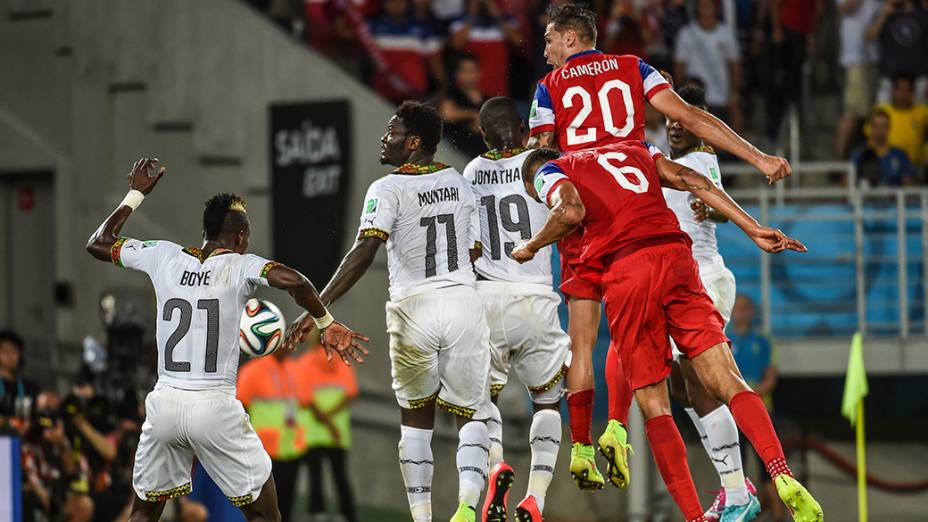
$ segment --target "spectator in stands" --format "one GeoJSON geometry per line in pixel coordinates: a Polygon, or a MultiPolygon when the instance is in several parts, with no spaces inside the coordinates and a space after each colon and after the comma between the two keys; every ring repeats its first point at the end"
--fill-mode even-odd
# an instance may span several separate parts
{"type": "Polygon", "coordinates": [[[21,337],[11,330],[0,331],[0,428],[9,427],[17,430],[21,430],[34,409],[35,400],[38,390],[36,384],[22,375],[24,343],[21,337]]]}
{"type": "Polygon", "coordinates": [[[877,108],[872,112],[869,121],[869,140],[865,145],[857,149],[852,155],[852,160],[855,164],[860,182],[866,186],[897,186],[914,184],[916,179],[913,164],[903,150],[892,145],[889,140],[893,123],[889,114],[885,110],[877,108]]]}
{"type": "MultiPolygon", "coordinates": [[[[762,397],[769,410],[773,410],[772,394],[777,385],[778,371],[774,348],[770,339],[765,335],[754,331],[756,315],[756,310],[753,300],[743,293],[736,296],[727,333],[730,340],[731,350],[743,378],[756,393],[762,397]]],[[[763,485],[762,500],[765,510],[769,509],[773,520],[783,520],[785,515],[782,503],[778,500],[775,488],[767,473],[763,471],[765,467],[762,461],[757,457],[763,485]]],[[[742,437],[741,448],[750,448],[750,444],[745,444],[742,437]]]]}
{"type": "Polygon", "coordinates": [[[325,505],[323,495],[323,466],[327,460],[338,501],[339,511],[347,522],[358,522],[348,471],[347,459],[351,444],[350,419],[350,408],[359,393],[354,368],[334,359],[329,362],[320,344],[316,344],[300,356],[297,362],[301,379],[298,385],[301,405],[300,420],[308,435],[308,452],[306,458],[309,467],[310,485],[309,511],[311,515],[325,512],[325,505]]]}
{"type": "Polygon", "coordinates": [[[877,0],[839,0],[838,9],[841,18],[840,31],[841,42],[840,51],[840,64],[845,70],[844,95],[844,113],[838,124],[835,146],[835,154],[837,158],[845,158],[854,133],[858,130],[873,104],[876,81],[876,70],[877,48],[875,44],[864,37],[868,28],[879,12],[881,6],[877,0]]]}
{"type": "Polygon", "coordinates": [[[303,427],[298,422],[298,397],[297,382],[307,377],[296,370],[296,363],[287,350],[278,350],[270,356],[253,359],[242,366],[238,375],[237,397],[246,409],[255,430],[272,460],[272,472],[277,489],[278,502],[282,522],[292,521],[295,487],[300,461],[306,451],[306,434],[303,427]]]}
{"type": "Polygon", "coordinates": [[[460,150],[470,157],[477,156],[487,150],[479,131],[479,110],[486,98],[480,88],[481,66],[476,56],[469,53],[465,53],[458,56],[451,87],[444,94],[439,103],[439,110],[445,123],[444,136],[460,150]]]}
{"type": "Polygon", "coordinates": [[[770,8],[771,40],[772,70],[767,85],[766,99],[767,137],[773,144],[777,142],[781,125],[790,106],[794,106],[800,111],[801,96],[804,79],[803,68],[808,54],[814,53],[815,43],[814,37],[819,25],[824,9],[823,0],[771,0],[770,8]]]}
{"type": "Polygon", "coordinates": [[[337,0],[304,0],[304,10],[305,24],[304,37],[306,42],[309,46],[331,58],[337,59],[346,55],[354,56],[358,51],[356,34],[350,23],[350,18],[344,15],[346,9],[360,9],[357,1],[350,2],[343,7],[339,6],[337,0]]]}
{"type": "Polygon", "coordinates": [[[468,0],[466,15],[452,23],[449,29],[451,48],[458,52],[465,51],[476,55],[480,61],[482,73],[480,83],[480,89],[487,96],[508,96],[510,92],[509,71],[511,66],[510,55],[510,46],[522,46],[522,36],[514,19],[508,16],[501,7],[499,0],[468,0]]]}
{"type": "MultiPolygon", "coordinates": [[[[877,106],[889,115],[889,144],[903,150],[913,164],[921,164],[924,145],[928,134],[928,106],[915,102],[915,78],[909,73],[900,73],[893,78],[890,102],[877,106]]],[[[924,58],[928,62],[928,53],[924,58]]]]}
{"type": "Polygon", "coordinates": [[[429,29],[412,19],[408,0],[383,0],[383,15],[369,23],[369,29],[373,42],[383,61],[384,71],[378,70],[373,74],[372,83],[375,90],[390,101],[398,103],[407,98],[421,98],[427,94],[431,85],[440,85],[443,78],[443,70],[440,58],[441,42],[440,35],[432,33],[429,29]]]}
{"type": "Polygon", "coordinates": [[[68,480],[74,476],[77,470],[76,463],[72,456],[72,449],[65,432],[64,425],[58,414],[60,398],[55,392],[40,392],[36,398],[36,406],[34,418],[30,422],[22,441],[23,515],[24,522],[44,520],[58,520],[61,515],[68,480]]]}
{"type": "Polygon", "coordinates": [[[656,21],[649,17],[643,16],[643,11],[636,6],[634,0],[616,0],[613,4],[606,25],[602,50],[607,53],[620,55],[629,54],[648,59],[646,50],[656,36],[657,27],[653,25],[656,21]]]}
{"type": "Polygon", "coordinates": [[[887,102],[891,96],[891,79],[902,73],[914,75],[916,79],[918,96],[922,95],[928,85],[928,12],[928,1],[908,0],[884,0],[882,10],[869,27],[866,34],[867,38],[879,44],[879,69],[880,83],[877,98],[880,102],[887,102]]]}
{"type": "Polygon", "coordinates": [[[698,78],[706,87],[706,98],[711,112],[737,129],[741,128],[741,114],[738,93],[740,89],[740,53],[732,31],[719,22],[715,0],[699,0],[697,4],[697,20],[683,28],[677,38],[674,55],[675,67],[674,76],[679,79],[690,77],[698,78]]]}

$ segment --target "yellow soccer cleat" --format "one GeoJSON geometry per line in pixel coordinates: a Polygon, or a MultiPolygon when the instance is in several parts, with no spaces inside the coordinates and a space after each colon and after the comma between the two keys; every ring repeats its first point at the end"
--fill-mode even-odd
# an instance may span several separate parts
{"type": "Polygon", "coordinates": [[[605,458],[608,464],[607,477],[616,488],[626,488],[630,482],[630,473],[628,465],[628,456],[634,454],[633,448],[627,442],[627,431],[618,420],[610,419],[604,432],[598,440],[599,451],[605,458]]]}
{"type": "Polygon", "coordinates": [[[792,477],[785,475],[778,475],[775,480],[775,485],[780,498],[788,508],[795,522],[822,522],[824,519],[823,511],[820,505],[812,496],[805,487],[792,477]]]}
{"type": "Polygon", "coordinates": [[[474,507],[468,506],[465,502],[460,502],[457,510],[453,516],[450,522],[475,522],[476,516],[476,512],[474,507]]]}
{"type": "Polygon", "coordinates": [[[571,454],[570,472],[579,488],[585,491],[597,491],[603,489],[605,482],[603,477],[596,467],[595,462],[595,451],[592,445],[575,442],[572,447],[571,454]]]}

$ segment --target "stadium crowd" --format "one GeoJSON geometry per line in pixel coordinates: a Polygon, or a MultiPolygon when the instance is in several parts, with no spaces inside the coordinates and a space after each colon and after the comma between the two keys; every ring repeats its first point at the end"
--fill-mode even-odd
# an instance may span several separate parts
{"type": "MultiPolygon", "coordinates": [[[[102,373],[84,363],[64,396],[54,386],[44,387],[24,376],[26,345],[17,332],[0,330],[0,436],[13,436],[20,440],[24,522],[64,521],[69,522],[112,522],[128,520],[131,502],[133,463],[144,419],[144,403],[132,386],[113,386],[102,373]]],[[[319,515],[328,511],[323,493],[324,469],[330,470],[341,516],[347,522],[358,521],[347,471],[347,453],[351,446],[350,407],[358,391],[353,368],[328,362],[319,344],[295,355],[285,351],[242,364],[239,376],[238,397],[245,406],[266,450],[273,458],[283,521],[290,520],[295,508],[297,477],[300,467],[307,466],[311,478],[307,493],[309,515],[319,515]]],[[[169,503],[163,519],[178,522],[205,522],[210,514],[205,505],[184,495],[169,503]]],[[[154,371],[149,371],[145,379],[154,380],[154,371]]]]}
{"type": "MultiPolygon", "coordinates": [[[[826,121],[838,120],[835,131],[810,128],[817,122],[803,121],[803,133],[826,132],[830,146],[811,146],[810,159],[855,161],[861,184],[893,186],[924,183],[928,166],[925,141],[928,134],[928,59],[928,0],[592,0],[585,2],[599,14],[599,48],[608,53],[637,55],[681,82],[696,81],[705,86],[711,111],[766,150],[786,146],[786,119],[791,105],[803,119],[819,112],[824,95],[840,100],[842,108],[826,121]],[[812,83],[816,69],[831,77],[812,83]]],[[[464,153],[473,156],[487,150],[476,130],[477,111],[482,101],[498,94],[514,97],[527,115],[536,82],[550,70],[543,55],[547,7],[567,0],[248,0],[287,30],[374,88],[384,98],[395,103],[410,98],[434,102],[448,124],[447,137],[464,153]]],[[[652,118],[654,131],[664,132],[659,118],[652,118]]]]}

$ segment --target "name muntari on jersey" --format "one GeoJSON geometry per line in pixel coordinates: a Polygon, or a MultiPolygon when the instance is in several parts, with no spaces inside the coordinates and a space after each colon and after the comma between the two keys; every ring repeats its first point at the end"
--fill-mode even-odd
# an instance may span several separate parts
{"type": "Polygon", "coordinates": [[[563,67],[559,73],[563,79],[574,78],[586,75],[593,76],[619,69],[619,61],[615,57],[585,64],[579,64],[572,66],[563,67]]]}
{"type": "Polygon", "coordinates": [[[460,201],[459,189],[455,187],[441,187],[424,192],[420,192],[417,194],[420,207],[427,205],[435,204],[448,201],[460,201]]]}
{"type": "Polygon", "coordinates": [[[504,169],[475,170],[474,173],[473,185],[502,184],[506,184],[516,182],[521,182],[521,175],[519,167],[504,169]]]}

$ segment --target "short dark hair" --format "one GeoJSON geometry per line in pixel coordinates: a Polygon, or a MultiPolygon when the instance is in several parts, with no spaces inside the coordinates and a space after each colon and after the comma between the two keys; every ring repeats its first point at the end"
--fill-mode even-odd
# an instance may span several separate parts
{"type": "Polygon", "coordinates": [[[678,89],[677,88],[677,93],[684,101],[693,106],[698,107],[703,109],[707,109],[706,97],[704,88],[694,83],[687,83],[678,89]]]}
{"type": "Polygon", "coordinates": [[[896,87],[900,81],[908,81],[914,87],[916,79],[915,75],[910,72],[905,71],[903,72],[899,72],[892,76],[891,86],[896,87]]]}
{"type": "Polygon", "coordinates": [[[245,212],[246,204],[244,199],[232,193],[221,193],[212,197],[205,202],[203,214],[203,230],[205,239],[210,240],[217,239],[222,232],[226,219],[227,214],[231,211],[245,212]]]}
{"type": "Polygon", "coordinates": [[[24,350],[25,344],[23,339],[16,332],[12,330],[7,329],[0,331],[0,344],[8,342],[14,345],[18,350],[21,354],[24,350]]]}
{"type": "Polygon", "coordinates": [[[558,159],[562,154],[556,150],[549,148],[539,148],[528,154],[523,162],[521,170],[521,175],[524,182],[529,183],[533,181],[535,173],[529,167],[537,163],[540,165],[558,159]]]}
{"type": "Polygon", "coordinates": [[[401,119],[409,134],[419,136],[422,143],[422,147],[427,153],[434,154],[441,139],[443,127],[442,120],[437,110],[433,107],[427,104],[411,100],[407,100],[402,103],[395,113],[395,116],[401,119]]]}
{"type": "Polygon", "coordinates": [[[567,30],[574,30],[581,39],[586,41],[595,45],[597,37],[596,14],[584,5],[569,3],[562,6],[558,7],[553,4],[547,9],[548,23],[553,24],[555,30],[559,32],[563,32],[567,30]]]}
{"type": "Polygon", "coordinates": [[[871,120],[876,117],[882,117],[888,120],[892,120],[891,119],[889,112],[882,108],[876,108],[871,111],[868,120],[871,120]]]}
{"type": "Polygon", "coordinates": [[[520,128],[521,118],[515,101],[507,97],[499,96],[488,99],[481,107],[479,113],[479,124],[491,146],[496,147],[502,147],[501,141],[516,140],[521,143],[520,128]]]}
{"type": "Polygon", "coordinates": [[[471,61],[477,63],[478,65],[481,63],[479,57],[471,52],[464,51],[457,54],[454,61],[455,69],[462,63],[466,61],[471,61]]]}

